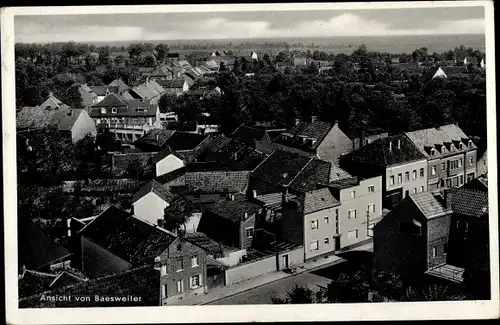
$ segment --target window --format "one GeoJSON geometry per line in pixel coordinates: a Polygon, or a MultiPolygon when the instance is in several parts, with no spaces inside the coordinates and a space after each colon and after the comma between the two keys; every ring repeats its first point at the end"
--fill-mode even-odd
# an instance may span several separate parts
{"type": "Polygon", "coordinates": [[[414,188],[413,191],[414,194],[417,193],[417,188],[414,188]]]}
{"type": "Polygon", "coordinates": [[[441,163],[441,172],[444,172],[445,170],[445,163],[443,163],[445,162],[441,163]]]}
{"type": "Polygon", "coordinates": [[[413,178],[414,180],[417,179],[417,171],[415,170],[413,170],[413,174],[412,172],[413,178]]]}
{"type": "Polygon", "coordinates": [[[324,242],[327,246],[329,243],[329,238],[327,237],[325,237],[324,242]]]}
{"type": "Polygon", "coordinates": [[[348,239],[350,240],[359,238],[358,237],[358,229],[353,229],[355,230],[350,230],[348,233],[348,239]]]}
{"type": "Polygon", "coordinates": [[[460,143],[459,145],[459,149],[462,150],[463,150],[463,143],[460,143]]]}
{"type": "Polygon", "coordinates": [[[374,192],[375,188],[372,184],[371,186],[368,187],[368,192],[374,192]]]}
{"type": "Polygon", "coordinates": [[[167,284],[163,284],[162,287],[162,298],[167,298],[167,284]]]}
{"type": "Polygon", "coordinates": [[[469,166],[472,166],[473,164],[473,158],[471,155],[469,158],[469,166]]]}
{"type": "Polygon", "coordinates": [[[183,264],[183,259],[178,259],[176,262],[177,269],[176,267],[177,272],[182,271],[184,269],[183,264]]]}
{"type": "Polygon", "coordinates": [[[432,166],[431,171],[431,175],[435,175],[436,173],[436,166],[434,166],[436,165],[432,166]]]}
{"type": "Polygon", "coordinates": [[[395,177],[394,176],[390,176],[390,185],[394,185],[395,183],[395,177]]]}
{"type": "Polygon", "coordinates": [[[191,277],[190,278],[190,288],[193,289],[198,288],[200,285],[200,275],[196,275],[191,277]]]}
{"type": "Polygon", "coordinates": [[[409,190],[406,190],[405,192],[405,196],[406,198],[409,194],[409,190]]]}
{"type": "Polygon", "coordinates": [[[408,171],[406,172],[405,173],[405,182],[408,182],[410,179],[410,175],[408,171]]]}
{"type": "Polygon", "coordinates": [[[420,192],[424,192],[424,186],[421,186],[420,188],[420,192]]]}
{"type": "Polygon", "coordinates": [[[460,158],[459,160],[458,167],[462,167],[463,165],[463,158],[460,158]]]}
{"type": "Polygon", "coordinates": [[[354,191],[350,191],[350,198],[355,198],[355,191],[353,190],[354,191]]]}
{"type": "Polygon", "coordinates": [[[327,224],[329,223],[329,217],[325,217],[324,220],[326,225],[327,224]]]}
{"type": "Polygon", "coordinates": [[[437,256],[437,247],[434,246],[432,249],[432,258],[436,258],[437,256]]]}
{"type": "Polygon", "coordinates": [[[106,114],[106,108],[101,108],[101,114],[106,114]]]}
{"type": "Polygon", "coordinates": [[[464,232],[468,232],[468,223],[466,221],[460,220],[458,221],[457,222],[457,229],[459,229],[459,230],[464,232]]]}
{"type": "Polygon", "coordinates": [[[459,166],[459,161],[457,160],[453,160],[455,161],[450,161],[450,169],[457,169],[459,166]]]}
{"type": "Polygon", "coordinates": [[[375,213],[375,204],[373,203],[371,204],[369,204],[368,207],[368,211],[374,213],[375,213]]]}
{"type": "Polygon", "coordinates": [[[315,241],[311,241],[310,246],[310,251],[315,251],[319,249],[318,241],[317,240],[315,241]]]}
{"type": "Polygon", "coordinates": [[[197,256],[193,256],[191,259],[191,266],[194,267],[198,266],[199,265],[198,262],[198,258],[197,256]]]}
{"type": "Polygon", "coordinates": [[[471,148],[472,148],[472,142],[470,139],[468,142],[468,147],[471,148]]]}
{"type": "Polygon", "coordinates": [[[248,227],[250,228],[246,228],[245,231],[246,237],[250,239],[251,238],[253,238],[254,232],[254,228],[252,227],[248,227]]]}
{"type": "Polygon", "coordinates": [[[314,220],[312,221],[311,222],[311,229],[318,229],[318,220],[314,220]]]}
{"type": "Polygon", "coordinates": [[[424,177],[424,168],[421,168],[420,171],[420,177],[424,177]]]}
{"type": "Polygon", "coordinates": [[[112,107],[114,108],[112,108],[112,113],[116,114],[117,112],[117,108],[112,107]]]}
{"type": "Polygon", "coordinates": [[[435,150],[433,147],[430,151],[431,156],[434,156],[435,154],[435,150]]]}
{"type": "Polygon", "coordinates": [[[161,276],[167,275],[167,266],[166,264],[162,264],[161,267],[161,276]]]}
{"type": "Polygon", "coordinates": [[[356,217],[356,209],[351,209],[353,210],[349,210],[348,213],[348,219],[355,219],[356,217]]]}
{"type": "Polygon", "coordinates": [[[184,291],[183,280],[177,280],[177,293],[182,293],[184,291]]]}
{"type": "Polygon", "coordinates": [[[465,176],[461,175],[459,177],[459,184],[460,186],[464,184],[464,177],[465,176]]]}
{"type": "Polygon", "coordinates": [[[400,172],[398,175],[398,184],[402,183],[402,175],[400,172]]]}

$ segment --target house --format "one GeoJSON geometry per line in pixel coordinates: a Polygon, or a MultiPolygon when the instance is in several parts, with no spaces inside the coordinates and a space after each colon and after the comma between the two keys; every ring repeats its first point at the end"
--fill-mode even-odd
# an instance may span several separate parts
{"type": "Polygon", "coordinates": [[[293,66],[306,66],[308,65],[310,60],[308,58],[304,57],[295,57],[293,61],[293,66]]]}
{"type": "Polygon", "coordinates": [[[29,270],[25,268],[18,278],[18,294],[20,299],[25,298],[44,292],[62,287],[80,283],[86,281],[85,276],[74,274],[75,273],[79,273],[68,269],[65,271],[58,271],[51,273],[29,270]]]}
{"type": "Polygon", "coordinates": [[[71,264],[71,259],[72,253],[62,246],[57,244],[50,238],[30,219],[25,216],[21,216],[18,220],[18,263],[19,271],[26,269],[43,272],[49,272],[54,270],[68,268],[71,264]]]}
{"type": "Polygon", "coordinates": [[[364,178],[354,177],[341,179],[325,184],[333,196],[340,204],[335,211],[336,235],[336,250],[344,250],[370,241],[373,236],[373,227],[382,218],[382,195],[383,189],[382,180],[382,176],[374,176],[376,177],[364,178]]]}
{"type": "Polygon", "coordinates": [[[88,110],[90,107],[99,102],[98,95],[86,84],[81,84],[78,86],[78,90],[82,98],[82,102],[84,107],[88,110]]]}
{"type": "Polygon", "coordinates": [[[134,216],[144,220],[151,224],[158,225],[158,220],[163,219],[164,209],[170,205],[174,198],[174,195],[169,191],[168,187],[165,187],[156,181],[152,180],[142,187],[138,192],[134,194],[132,203],[134,216]]]}
{"type": "Polygon", "coordinates": [[[189,90],[189,86],[186,80],[182,79],[176,79],[172,80],[159,80],[158,83],[164,88],[166,93],[173,94],[179,96],[185,93],[189,90]]]}
{"type": "Polygon", "coordinates": [[[157,128],[159,129],[153,129],[148,132],[134,142],[133,145],[138,149],[144,152],[159,152],[162,148],[166,147],[165,141],[177,131],[171,130],[167,130],[157,128]]]}
{"type": "Polygon", "coordinates": [[[406,63],[400,63],[392,64],[392,67],[397,70],[399,71],[404,70],[408,70],[412,71],[420,69],[420,65],[419,62],[410,62],[406,63]]]}
{"type": "Polygon", "coordinates": [[[212,86],[211,88],[205,87],[193,90],[190,90],[185,93],[186,96],[196,97],[200,100],[206,99],[213,97],[218,97],[223,93],[221,88],[217,86],[212,86]]]}
{"type": "Polygon", "coordinates": [[[442,126],[409,132],[406,132],[406,136],[411,140],[418,149],[427,159],[427,164],[428,188],[432,190],[441,187],[458,187],[475,178],[477,174],[476,166],[477,158],[477,147],[467,135],[455,124],[450,124],[442,126]]]}
{"type": "Polygon", "coordinates": [[[94,278],[102,276],[124,272],[145,265],[151,265],[160,270],[160,284],[159,288],[161,305],[165,305],[171,300],[205,292],[206,274],[206,255],[204,250],[181,238],[176,237],[171,233],[161,228],[145,222],[114,206],[111,206],[81,230],[83,272],[94,278]]]}
{"type": "Polygon", "coordinates": [[[368,130],[363,129],[358,132],[353,132],[350,134],[353,142],[353,150],[356,150],[363,146],[381,138],[385,138],[389,136],[389,134],[380,129],[366,129],[368,130]]]}
{"type": "Polygon", "coordinates": [[[106,128],[119,139],[127,141],[133,141],[152,129],[160,127],[160,119],[158,105],[152,104],[149,100],[144,101],[139,99],[124,99],[117,94],[111,93],[105,99],[91,107],[90,116],[98,127],[102,127],[106,128]]]}
{"type": "Polygon", "coordinates": [[[466,56],[463,61],[463,63],[465,66],[472,65],[477,65],[478,63],[476,57],[470,56],[466,56]]]}
{"type": "Polygon", "coordinates": [[[427,190],[427,184],[428,180],[427,175],[427,161],[426,157],[408,137],[404,135],[396,135],[378,139],[340,158],[340,167],[353,175],[365,178],[369,178],[377,176],[382,176],[382,194],[383,198],[382,207],[390,209],[397,205],[404,197],[411,193],[423,192],[427,190]]]}
{"type": "Polygon", "coordinates": [[[211,57],[211,59],[204,62],[203,65],[204,66],[212,72],[218,72],[220,68],[220,64],[219,64],[214,60],[211,57]]]}
{"type": "Polygon", "coordinates": [[[320,159],[334,163],[338,163],[338,160],[342,154],[346,154],[352,151],[352,140],[340,129],[337,120],[333,123],[329,122],[320,121],[313,115],[310,122],[296,120],[294,126],[282,133],[280,137],[276,139],[273,144],[273,148],[302,154],[309,157],[317,157],[320,159]]]}
{"type": "Polygon", "coordinates": [[[145,265],[119,273],[86,281],[82,281],[75,284],[58,287],[53,287],[46,291],[19,299],[19,308],[53,308],[74,307],[78,308],[85,307],[107,307],[158,306],[160,301],[160,280],[159,271],[149,265],[145,265]],[[93,299],[47,299],[47,297],[90,297],[93,299]],[[96,301],[95,296],[100,297],[122,297],[122,299],[112,301],[103,299],[96,301]]]}
{"type": "Polygon", "coordinates": [[[484,69],[486,68],[486,61],[484,55],[483,58],[482,58],[480,63],[480,67],[484,69]]]}
{"type": "Polygon", "coordinates": [[[236,54],[236,57],[242,58],[246,58],[248,61],[257,60],[258,62],[258,54],[254,51],[241,51],[236,54]]]}
{"type": "Polygon", "coordinates": [[[16,125],[18,132],[27,132],[35,130],[44,129],[50,127],[54,127],[71,138],[73,142],[76,142],[88,135],[95,136],[97,132],[95,123],[86,111],[82,109],[73,109],[68,107],[62,106],[59,108],[44,108],[40,107],[23,107],[16,115],[16,125]]]}
{"type": "Polygon", "coordinates": [[[436,66],[432,68],[431,68],[427,74],[427,77],[430,81],[430,79],[441,78],[447,78],[460,76],[468,74],[468,70],[467,66],[436,66]]]}
{"type": "Polygon", "coordinates": [[[89,86],[89,87],[93,93],[94,92],[97,96],[97,103],[101,102],[103,99],[111,93],[118,93],[118,87],[112,86],[114,87],[104,86],[89,86]]]}
{"type": "Polygon", "coordinates": [[[147,100],[151,102],[151,104],[157,104],[160,98],[167,91],[163,87],[154,80],[147,78],[145,82],[138,85],[131,89],[140,96],[143,100],[147,100]]]}
{"type": "Polygon", "coordinates": [[[45,101],[37,107],[39,107],[45,109],[50,109],[69,108],[69,106],[65,104],[54,96],[52,92],[50,92],[49,95],[45,101]]]}
{"type": "Polygon", "coordinates": [[[489,274],[489,258],[487,241],[478,238],[488,238],[486,230],[488,221],[488,196],[486,192],[481,192],[460,188],[458,189],[444,189],[440,191],[430,191],[409,195],[394,209],[383,218],[374,228],[374,268],[379,271],[386,270],[394,270],[406,277],[416,277],[427,274],[460,283],[464,281],[464,272],[466,268],[476,267],[483,270],[484,274],[489,274]]]}
{"type": "Polygon", "coordinates": [[[174,151],[167,145],[166,147],[158,152],[158,154],[153,157],[152,161],[155,165],[156,173],[156,177],[166,174],[183,167],[187,164],[182,157],[174,151]]]}
{"type": "Polygon", "coordinates": [[[202,217],[198,226],[198,231],[205,233],[209,237],[226,245],[243,249],[250,248],[254,237],[255,223],[257,216],[262,210],[261,206],[248,200],[246,196],[242,194],[235,194],[224,200],[209,205],[203,213],[202,217]]]}

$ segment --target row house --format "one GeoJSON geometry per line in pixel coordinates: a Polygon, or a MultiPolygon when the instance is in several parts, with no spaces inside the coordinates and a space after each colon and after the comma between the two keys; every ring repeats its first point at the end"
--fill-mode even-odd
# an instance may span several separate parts
{"type": "Polygon", "coordinates": [[[165,305],[172,300],[206,292],[206,254],[203,249],[182,238],[178,237],[164,229],[148,223],[114,206],[110,206],[80,231],[82,258],[82,272],[90,278],[96,278],[106,275],[121,273],[145,265],[151,266],[159,271],[159,305],[165,305]]]}
{"type": "Polygon", "coordinates": [[[382,204],[384,208],[390,209],[397,205],[407,194],[427,191],[428,174],[427,165],[427,160],[425,156],[406,135],[401,134],[378,139],[344,156],[340,160],[340,167],[354,175],[366,178],[378,176],[382,176],[382,194],[383,200],[382,204]]]}
{"type": "Polygon", "coordinates": [[[352,141],[339,127],[337,120],[333,123],[318,120],[316,116],[312,116],[310,121],[304,121],[296,120],[294,126],[282,133],[273,144],[273,148],[299,153],[311,157],[316,157],[320,159],[334,163],[338,163],[339,157],[352,151],[352,141]]]}
{"type": "Polygon", "coordinates": [[[142,136],[146,132],[155,128],[160,128],[160,113],[157,105],[153,104],[149,101],[145,101],[138,99],[125,99],[117,94],[111,93],[102,101],[92,106],[89,114],[97,126],[108,129],[110,133],[114,134],[118,138],[122,140],[133,141],[142,136]]]}
{"type": "Polygon", "coordinates": [[[415,145],[418,149],[427,159],[427,164],[428,186],[431,190],[442,187],[456,187],[460,186],[476,177],[477,147],[469,137],[455,123],[434,128],[430,128],[406,133],[408,137],[415,145]]]}
{"type": "Polygon", "coordinates": [[[394,270],[405,276],[414,278],[427,274],[460,283],[464,281],[464,271],[481,272],[485,279],[489,277],[488,218],[488,194],[484,191],[479,191],[462,188],[452,188],[411,194],[406,198],[374,227],[374,266],[377,271],[394,270]]]}

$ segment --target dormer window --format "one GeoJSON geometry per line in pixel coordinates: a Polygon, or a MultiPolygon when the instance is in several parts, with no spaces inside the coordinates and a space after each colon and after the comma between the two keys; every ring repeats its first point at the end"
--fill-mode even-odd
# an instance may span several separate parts
{"type": "Polygon", "coordinates": [[[462,150],[463,150],[463,143],[460,143],[459,145],[459,149],[462,150]]]}
{"type": "Polygon", "coordinates": [[[468,148],[472,148],[472,142],[470,139],[468,142],[468,148]]]}
{"type": "Polygon", "coordinates": [[[450,146],[450,152],[454,151],[455,149],[455,147],[452,143],[450,146]]]}
{"type": "Polygon", "coordinates": [[[116,114],[117,112],[117,108],[113,107],[112,109],[112,113],[116,114]]]}
{"type": "Polygon", "coordinates": [[[433,147],[430,151],[431,156],[435,156],[436,152],[436,151],[433,147]]]}
{"type": "Polygon", "coordinates": [[[106,108],[101,108],[101,114],[106,114],[107,110],[106,112],[106,108]]]}
{"type": "Polygon", "coordinates": [[[441,148],[441,154],[444,154],[446,151],[446,149],[443,145],[441,148]]]}

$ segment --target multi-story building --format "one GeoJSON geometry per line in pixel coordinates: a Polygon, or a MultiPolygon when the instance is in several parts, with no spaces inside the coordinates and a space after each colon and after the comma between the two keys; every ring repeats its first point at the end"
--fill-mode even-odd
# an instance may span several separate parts
{"type": "Polygon", "coordinates": [[[365,178],[382,175],[382,192],[383,200],[382,204],[384,208],[390,209],[396,205],[406,196],[412,193],[423,192],[427,190],[427,159],[410,140],[406,135],[396,135],[378,139],[340,158],[340,166],[351,174],[365,178]]]}
{"type": "Polygon", "coordinates": [[[118,94],[111,93],[99,103],[92,106],[89,114],[95,122],[98,128],[106,128],[119,139],[126,141],[133,141],[139,138],[152,129],[157,128],[161,128],[160,119],[160,113],[157,105],[151,104],[149,100],[131,99],[122,99],[118,94]]]}
{"type": "Polygon", "coordinates": [[[418,149],[428,160],[427,174],[428,178],[428,188],[432,190],[441,187],[458,187],[471,180],[476,177],[477,147],[469,137],[455,124],[447,125],[405,133],[409,139],[415,144],[418,149]]]}
{"type": "Polygon", "coordinates": [[[394,270],[405,276],[413,277],[420,276],[425,273],[457,282],[463,282],[464,270],[468,269],[473,272],[479,270],[485,275],[489,275],[488,239],[487,231],[488,217],[488,193],[461,188],[457,189],[450,189],[446,188],[441,191],[429,191],[415,194],[411,194],[381,220],[374,228],[374,267],[378,270],[394,270]]]}

